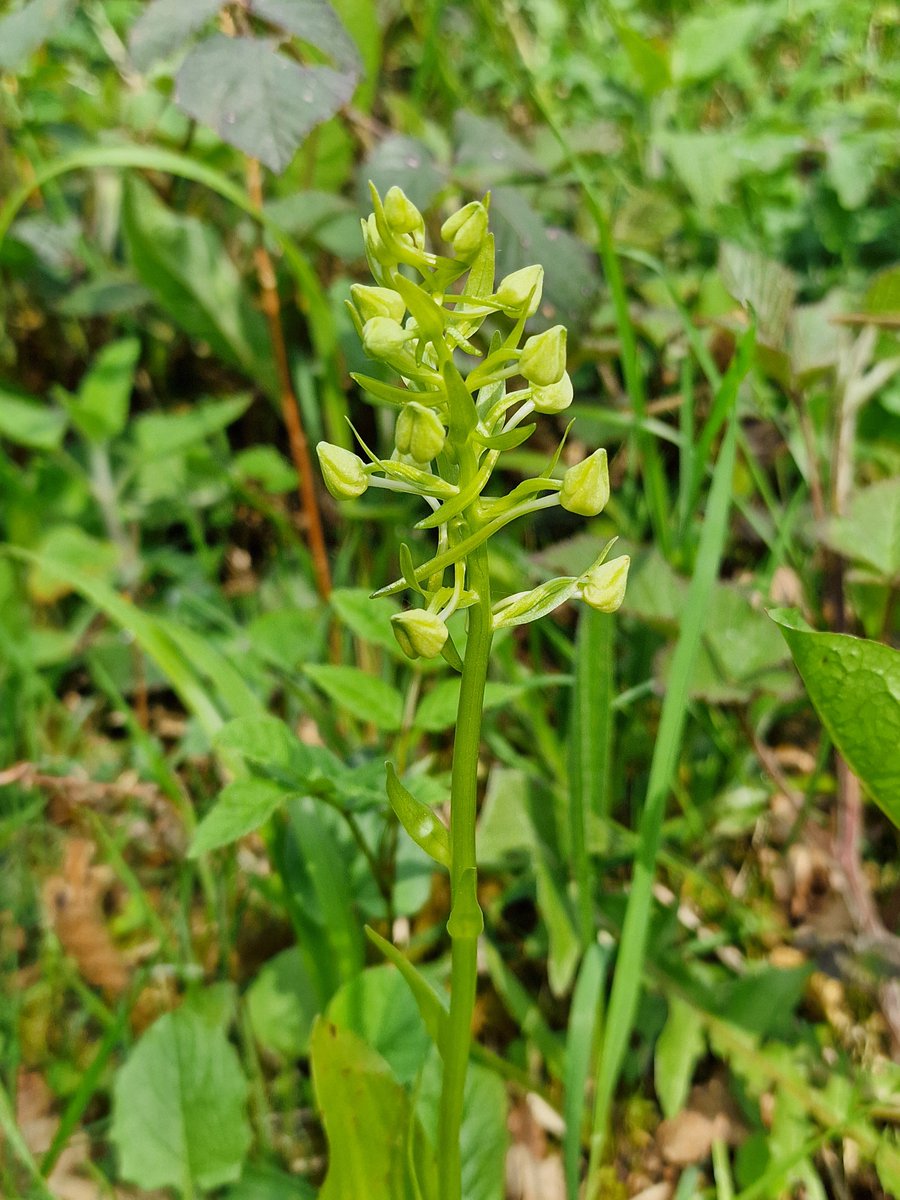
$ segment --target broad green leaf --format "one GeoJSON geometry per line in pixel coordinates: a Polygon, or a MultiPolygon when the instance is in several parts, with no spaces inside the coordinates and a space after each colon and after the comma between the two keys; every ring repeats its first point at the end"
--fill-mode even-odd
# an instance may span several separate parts
{"type": "Polygon", "coordinates": [[[182,1003],[182,1008],[198,1015],[211,1026],[219,1028],[227,1034],[229,1028],[235,1017],[236,1012],[237,990],[235,984],[230,981],[224,980],[205,987],[192,987],[186,994],[182,1003]]]}
{"type": "Polygon", "coordinates": [[[243,1171],[240,1181],[225,1192],[225,1200],[316,1200],[316,1190],[306,1179],[271,1166],[258,1166],[248,1165],[243,1171]]]}
{"type": "Polygon", "coordinates": [[[44,450],[56,449],[61,443],[68,423],[67,414],[61,410],[0,388],[0,437],[31,449],[44,450]]]}
{"type": "Polygon", "coordinates": [[[554,313],[553,320],[545,320],[548,325],[556,321],[579,320],[588,311],[597,293],[599,281],[591,252],[579,239],[567,231],[549,227],[520,189],[504,186],[491,191],[491,222],[496,242],[497,262],[502,264],[502,272],[506,274],[525,266],[541,262],[545,267],[542,307],[554,313]]]}
{"type": "Polygon", "coordinates": [[[395,1080],[386,1061],[354,1034],[324,1019],[316,1022],[311,1039],[311,1059],[316,1096],[328,1141],[329,1168],[319,1195],[321,1200],[432,1200],[437,1196],[436,1170],[433,1155],[404,1088],[395,1080]]]}
{"type": "MultiPolygon", "coordinates": [[[[416,713],[415,724],[418,729],[430,732],[439,732],[452,726],[456,720],[460,689],[460,679],[455,677],[438,681],[419,706],[416,713]]],[[[505,705],[530,690],[563,685],[570,681],[568,676],[537,676],[521,683],[511,684],[490,681],[486,684],[484,703],[485,711],[505,705]]]]}
{"type": "Polygon", "coordinates": [[[878,181],[883,165],[883,159],[880,150],[883,141],[879,130],[873,135],[843,133],[828,145],[826,161],[826,175],[834,188],[842,208],[848,211],[858,210],[865,205],[878,181]]]}
{"type": "Polygon", "coordinates": [[[248,762],[261,766],[287,769],[291,764],[297,739],[285,722],[276,717],[266,714],[255,716],[238,718],[227,723],[216,735],[215,744],[218,750],[235,751],[248,762]]]}
{"type": "Polygon", "coordinates": [[[152,300],[147,290],[133,278],[130,272],[102,270],[99,274],[76,285],[60,299],[57,309],[62,315],[82,319],[103,316],[117,316],[133,311],[152,300]]]}
{"type": "Polygon", "coordinates": [[[221,0],[152,0],[144,6],[129,35],[129,48],[135,64],[140,70],[145,71],[161,58],[167,57],[180,48],[187,38],[215,15],[222,6],[221,0]]]}
{"type": "Polygon", "coordinates": [[[294,672],[306,661],[321,658],[324,647],[324,627],[321,611],[317,606],[295,607],[272,608],[253,618],[245,628],[246,635],[253,649],[262,660],[281,671],[294,672]]]}
{"type": "Polygon", "coordinates": [[[306,675],[331,699],[359,720],[375,724],[378,728],[389,732],[399,729],[401,723],[403,702],[400,692],[386,682],[355,667],[312,664],[304,668],[306,675]]]}
{"type": "Polygon", "coordinates": [[[772,610],[769,615],[779,624],[815,709],[840,752],[870,794],[896,826],[900,827],[900,652],[883,644],[842,634],[812,632],[791,610],[772,610]]]}
{"type": "Polygon", "coordinates": [[[390,616],[400,610],[397,602],[387,598],[375,602],[371,600],[369,588],[335,588],[332,593],[329,602],[339,618],[356,636],[390,651],[392,655],[400,658],[404,657],[392,629],[390,616]]]}
{"type": "MultiPolygon", "coordinates": [[[[505,1163],[508,1144],[506,1090],[502,1080],[494,1073],[479,1064],[470,1062],[466,1079],[460,1137],[462,1165],[462,1200],[504,1200],[505,1163]]],[[[440,1058],[435,1049],[426,1061],[420,1085],[417,1107],[427,1134],[436,1142],[440,1087],[440,1058]]]]}
{"type": "Polygon", "coordinates": [[[704,1052],[705,1044],[703,1020],[698,1009],[675,996],[669,998],[669,1011],[666,1023],[657,1041],[654,1056],[654,1076],[655,1088],[664,1116],[670,1119],[680,1112],[686,1101],[695,1069],[704,1052]]]}
{"type": "Polygon", "coordinates": [[[777,261],[731,243],[723,243],[720,249],[719,263],[722,281],[729,292],[738,302],[751,309],[757,321],[761,341],[771,346],[780,347],[784,345],[798,284],[794,274],[777,261]]]}
{"type": "Polygon", "coordinates": [[[108,344],[97,354],[80,385],[77,397],[70,406],[73,422],[85,437],[94,442],[105,442],[121,433],[127,423],[135,370],[140,352],[140,341],[136,338],[124,338],[108,344]]]}
{"type": "Polygon", "coordinates": [[[657,94],[673,84],[668,47],[660,39],[648,39],[634,29],[622,22],[617,22],[616,30],[632,69],[638,78],[644,95],[650,97],[657,94]]]}
{"type": "Polygon", "coordinates": [[[343,985],[331,999],[326,1014],[327,1018],[343,1029],[350,1030],[385,1059],[399,1083],[406,1085],[413,1083],[430,1048],[429,1036],[410,989],[399,971],[388,964],[367,969],[343,985]]]}
{"type": "Polygon", "coordinates": [[[897,314],[900,310],[900,265],[895,264],[871,276],[862,307],[865,312],[877,314],[897,314]]]}
{"type": "Polygon", "coordinates": [[[256,15],[290,33],[329,55],[336,66],[359,73],[360,61],[356,46],[331,4],[324,0],[250,0],[249,6],[256,15]]]}
{"type": "Polygon", "coordinates": [[[303,743],[282,720],[268,715],[251,715],[229,722],[216,734],[215,747],[228,761],[231,754],[237,754],[258,773],[262,773],[286,791],[318,797],[340,804],[343,809],[382,808],[384,799],[381,775],[377,761],[348,767],[325,747],[303,743]]]}
{"type": "Polygon", "coordinates": [[[777,7],[749,3],[734,7],[718,6],[713,12],[692,14],[679,24],[672,47],[672,62],[673,72],[679,83],[703,79],[719,74],[732,58],[751,47],[761,34],[768,31],[778,20],[777,7]]]}
{"type": "Polygon", "coordinates": [[[900,1195],[900,1140],[885,1133],[875,1158],[875,1165],[881,1185],[887,1196],[900,1195]]]}
{"type": "Polygon", "coordinates": [[[263,162],[277,173],[286,169],[308,132],[335,114],[354,94],[357,71],[338,71],[326,66],[307,67],[280,52],[278,40],[214,34],[194,48],[181,66],[176,81],[175,101],[191,116],[214,129],[222,140],[263,162]]]}
{"type": "Polygon", "coordinates": [[[130,176],[125,185],[123,212],[123,233],[134,269],[160,306],[189,337],[205,341],[218,356],[261,384],[272,396],[278,393],[264,318],[245,294],[242,277],[228,255],[217,231],[207,222],[170,211],[145,184],[130,176]]]}
{"type": "Polygon", "coordinates": [[[540,840],[530,817],[529,798],[529,779],[524,770],[494,764],[491,770],[477,826],[477,856],[479,863],[501,866],[511,853],[530,858],[538,854],[540,849],[540,840]]]}
{"type": "Polygon", "coordinates": [[[262,445],[248,447],[232,457],[230,471],[233,477],[243,483],[252,482],[273,495],[289,492],[297,486],[297,472],[274,447],[262,445]]]}
{"type": "Polygon", "coordinates": [[[37,49],[67,20],[74,5],[74,0],[30,0],[18,10],[0,19],[0,69],[11,71],[18,69],[33,51],[37,49]]]}
{"type": "Polygon", "coordinates": [[[43,603],[51,603],[77,589],[77,585],[69,576],[73,573],[79,573],[97,582],[108,582],[114,577],[121,557],[118,548],[110,542],[98,539],[85,532],[79,526],[59,524],[51,528],[35,550],[42,561],[33,563],[28,575],[28,589],[33,598],[43,603]]]}
{"type": "Polygon", "coordinates": [[[712,207],[725,204],[730,198],[735,181],[755,172],[772,173],[786,160],[800,151],[805,143],[797,135],[769,134],[756,137],[741,137],[735,134],[715,131],[689,132],[662,130],[656,136],[656,143],[666,155],[697,206],[704,215],[712,207]]]}
{"type": "Polygon", "coordinates": [[[314,1020],[321,1010],[317,981],[310,976],[303,956],[297,947],[289,947],[265,963],[248,989],[245,998],[254,1035],[261,1045],[289,1059],[302,1057],[307,1054],[310,1034],[314,1020]]]}
{"type": "Polygon", "coordinates": [[[623,611],[654,627],[660,628],[667,632],[677,627],[684,608],[688,582],[674,571],[668,562],[655,547],[647,551],[639,551],[633,555],[625,597],[622,605],[623,611]]]}
{"type": "Polygon", "coordinates": [[[118,1152],[122,1177],[144,1189],[173,1187],[183,1192],[187,1183],[193,1189],[211,1189],[238,1179],[252,1137],[244,1111],[247,1087],[237,1056],[223,1030],[186,1008],[161,1016],[140,1039],[114,1079],[111,1138],[118,1152]]]}
{"type": "Polygon", "coordinates": [[[444,174],[436,164],[431,151],[423,142],[401,135],[391,135],[377,142],[376,147],[363,165],[357,177],[357,191],[363,203],[369,204],[368,180],[372,182],[383,197],[393,185],[399,186],[420,210],[426,211],[445,182],[444,174]]]}
{"type": "Polygon", "coordinates": [[[362,72],[354,98],[354,105],[365,111],[370,110],[379,85],[379,74],[382,62],[382,24],[377,0],[332,0],[331,5],[354,40],[362,65],[362,72]]]}
{"type": "Polygon", "coordinates": [[[581,955],[581,946],[575,921],[567,896],[549,864],[545,854],[539,854],[534,862],[538,907],[546,928],[549,945],[547,958],[548,980],[552,994],[558,998],[567,993],[574,977],[581,955]]]}
{"type": "Polygon", "coordinates": [[[215,805],[197,826],[189,851],[190,857],[197,857],[217,848],[230,844],[263,825],[292,794],[278,784],[262,779],[238,779],[227,785],[222,791],[215,805]]]}
{"type": "Polygon", "coordinates": [[[807,964],[791,968],[775,968],[765,964],[753,968],[736,980],[731,980],[723,990],[721,1011],[726,1014],[728,1022],[757,1035],[785,1038],[790,1035],[793,1014],[802,996],[813,967],[807,964]]]}
{"type": "MultiPolygon", "coordinates": [[[[455,140],[454,173],[457,178],[462,178],[473,188],[493,189],[503,182],[515,181],[523,177],[537,179],[543,178],[546,174],[545,168],[521,142],[510,134],[507,125],[502,121],[462,109],[455,114],[453,124],[455,140]]],[[[491,289],[477,294],[484,296],[490,294],[491,289]]]]}
{"type": "Polygon", "coordinates": [[[869,565],[887,582],[900,575],[900,478],[889,478],[862,489],[853,496],[846,515],[832,520],[828,526],[827,539],[829,545],[852,561],[869,565]]]}
{"type": "Polygon", "coordinates": [[[141,465],[147,465],[183,452],[230,425],[245,412],[251,402],[251,396],[246,392],[220,400],[202,402],[189,409],[165,413],[148,413],[139,415],[132,424],[136,457],[141,465]]]}
{"type": "MultiPolygon", "coordinates": [[[[746,595],[736,586],[718,584],[709,602],[699,652],[691,679],[691,695],[715,703],[738,703],[760,693],[787,695],[796,689],[782,641],[763,611],[754,608],[746,595]]],[[[667,679],[671,657],[668,652],[663,655],[663,677],[667,679]]]]}

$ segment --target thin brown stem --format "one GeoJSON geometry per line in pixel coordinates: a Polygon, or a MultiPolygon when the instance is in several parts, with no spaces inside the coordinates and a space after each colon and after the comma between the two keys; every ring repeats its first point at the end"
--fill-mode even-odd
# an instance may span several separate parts
{"type": "MultiPolygon", "coordinates": [[[[305,520],[317,589],[322,598],[327,600],[333,589],[320,509],[316,493],[308,441],[303,426],[299,405],[292,382],[282,322],[276,275],[270,255],[261,237],[254,254],[261,296],[261,305],[268,324],[278,379],[281,411],[287,433],[291,457],[298,476],[298,491],[305,520]]],[[[255,159],[246,158],[246,173],[248,191],[252,202],[260,211],[263,206],[263,191],[260,165],[255,159]]]]}

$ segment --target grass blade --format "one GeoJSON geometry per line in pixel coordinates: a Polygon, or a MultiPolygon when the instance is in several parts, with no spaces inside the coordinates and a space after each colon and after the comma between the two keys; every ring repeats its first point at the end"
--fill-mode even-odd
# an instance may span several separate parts
{"type": "Polygon", "coordinates": [[[602,1003],[610,951],[609,946],[602,946],[595,942],[589,946],[584,956],[573,994],[565,1052],[564,1077],[564,1117],[563,1156],[568,1200],[578,1200],[579,1171],[581,1144],[581,1132],[584,1125],[585,1088],[594,1058],[596,1036],[602,1020],[602,1003]]]}
{"type": "Polygon", "coordinates": [[[689,683],[700,644],[704,619],[718,574],[728,528],[738,421],[732,416],[713,475],[695,569],[688,592],[682,625],[675,649],[649,776],[647,795],[641,819],[633,879],[623,929],[610,1002],[607,1027],[598,1070],[587,1196],[587,1200],[596,1200],[596,1179],[605,1142],[611,1102],[635,1019],[652,905],[652,887],[666,800],[677,763],[687,712],[689,683]]]}
{"type": "Polygon", "coordinates": [[[575,661],[576,665],[573,692],[572,732],[570,736],[569,795],[569,816],[572,859],[578,898],[579,932],[583,948],[587,948],[593,940],[594,928],[592,870],[587,848],[589,823],[592,817],[604,818],[609,813],[609,771],[613,716],[613,616],[583,606],[579,616],[575,661]]]}

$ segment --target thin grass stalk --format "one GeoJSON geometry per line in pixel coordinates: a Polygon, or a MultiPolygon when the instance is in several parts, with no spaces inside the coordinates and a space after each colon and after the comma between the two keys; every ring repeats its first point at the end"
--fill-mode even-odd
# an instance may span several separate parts
{"type": "Polygon", "coordinates": [[[611,615],[584,608],[580,614],[576,644],[576,663],[573,697],[572,735],[570,739],[569,804],[570,835],[573,873],[577,892],[579,934],[583,951],[590,946],[594,938],[594,882],[588,847],[589,828],[592,820],[602,820],[610,813],[609,776],[613,717],[612,691],[613,619],[611,615]]]}
{"type": "Polygon", "coordinates": [[[718,574],[728,529],[738,421],[732,416],[716,463],[694,572],[688,592],[680,633],[677,640],[650,771],[646,799],[640,823],[632,884],[625,917],[610,1001],[606,1031],[598,1068],[586,1200],[597,1200],[599,1171],[606,1142],[611,1104],[636,1015],[652,909],[652,887],[666,801],[677,762],[687,715],[690,682],[701,641],[703,625],[718,574]]]}

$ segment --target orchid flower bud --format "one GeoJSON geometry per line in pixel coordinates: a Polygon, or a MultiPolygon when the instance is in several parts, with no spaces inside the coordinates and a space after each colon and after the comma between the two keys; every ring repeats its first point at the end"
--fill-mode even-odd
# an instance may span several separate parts
{"type": "Polygon", "coordinates": [[[369,319],[363,327],[363,347],[366,354],[373,359],[389,361],[405,351],[406,347],[412,336],[396,319],[384,316],[377,316],[369,319]]]}
{"type": "Polygon", "coordinates": [[[547,387],[560,381],[565,371],[566,363],[566,328],[561,325],[557,325],[543,332],[528,338],[522,349],[519,365],[520,372],[529,382],[540,387],[547,387]]]}
{"type": "Polygon", "coordinates": [[[391,616],[392,629],[399,645],[404,654],[411,659],[421,657],[430,659],[439,656],[448,638],[448,629],[442,620],[435,614],[422,609],[412,609],[391,616]]]}
{"type": "Polygon", "coordinates": [[[340,500],[357,498],[367,490],[369,482],[363,461],[354,453],[331,443],[320,441],[316,448],[324,480],[329,491],[334,498],[340,500]]]}
{"type": "Polygon", "coordinates": [[[403,319],[406,309],[405,303],[398,293],[388,288],[369,286],[361,284],[353,284],[350,289],[353,301],[364,323],[376,317],[388,317],[399,323],[403,319]]]}
{"type": "Polygon", "coordinates": [[[538,309],[542,294],[544,270],[540,264],[523,268],[508,275],[501,281],[494,298],[502,306],[518,311],[526,317],[532,316],[538,309]]]}
{"type": "Polygon", "coordinates": [[[562,506],[569,511],[584,516],[596,516],[603,510],[609,498],[610,488],[606,449],[599,449],[581,462],[568,469],[563,478],[559,495],[562,506]]]}
{"type": "Polygon", "coordinates": [[[615,612],[623,602],[630,563],[630,556],[624,555],[602,563],[591,570],[579,581],[579,589],[582,599],[591,607],[601,612],[608,613],[615,612]]]}
{"type": "Polygon", "coordinates": [[[447,242],[451,243],[456,257],[467,261],[475,257],[483,243],[488,231],[488,219],[487,210],[481,202],[475,201],[469,203],[448,218],[441,227],[441,237],[447,242]]]}
{"type": "MultiPolygon", "coordinates": [[[[374,213],[362,222],[362,229],[365,251],[370,261],[384,266],[396,266],[396,257],[385,244],[378,230],[374,213]]],[[[376,277],[380,277],[378,272],[373,269],[376,277]]]]}
{"type": "Polygon", "coordinates": [[[546,387],[533,387],[531,394],[531,401],[535,411],[544,414],[554,414],[565,410],[572,402],[574,393],[571,377],[565,372],[559,381],[546,387]]]}
{"type": "Polygon", "coordinates": [[[424,221],[421,213],[399,186],[394,185],[388,191],[383,201],[384,215],[387,223],[396,234],[410,233],[423,227],[424,221]]]}
{"type": "Polygon", "coordinates": [[[397,450],[402,454],[409,455],[418,463],[428,463],[440,453],[444,446],[446,438],[445,428],[436,413],[431,409],[415,401],[409,401],[398,414],[395,431],[395,442],[397,450]]]}

